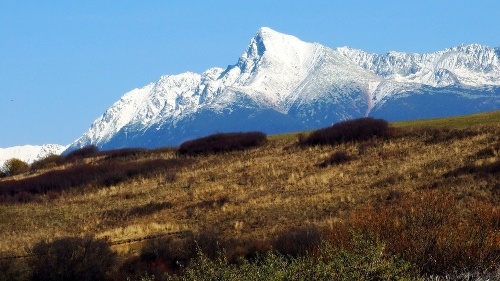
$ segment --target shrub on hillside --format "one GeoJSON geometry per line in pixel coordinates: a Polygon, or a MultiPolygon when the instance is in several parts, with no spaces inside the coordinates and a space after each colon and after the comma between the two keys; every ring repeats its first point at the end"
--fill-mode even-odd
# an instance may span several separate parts
{"type": "Polygon", "coordinates": [[[170,237],[161,237],[163,238],[153,239],[146,242],[141,251],[137,264],[124,269],[130,273],[137,275],[145,272],[154,273],[157,275],[167,272],[174,272],[179,270],[181,266],[186,266],[190,260],[196,257],[196,243],[191,239],[177,239],[170,237]]]}
{"type": "Polygon", "coordinates": [[[239,133],[220,133],[201,138],[196,139],[182,143],[179,149],[179,154],[190,155],[201,155],[220,153],[242,150],[262,145],[267,142],[267,138],[265,134],[261,132],[243,132],[239,133]]]}
{"type": "Polygon", "coordinates": [[[167,173],[174,172],[190,160],[184,159],[154,159],[152,160],[127,162],[115,161],[104,161],[97,164],[89,164],[71,165],[65,169],[57,170],[52,170],[39,175],[19,180],[8,180],[0,181],[0,202],[27,202],[26,198],[31,199],[26,195],[46,194],[50,192],[60,192],[66,190],[88,187],[102,187],[115,185],[139,176],[149,176],[160,175],[160,173],[167,173]]]}
{"type": "Polygon", "coordinates": [[[143,248],[139,257],[130,259],[124,263],[120,270],[124,275],[117,279],[151,280],[152,275],[163,280],[325,280],[416,280],[418,272],[415,266],[395,256],[387,255],[384,244],[370,236],[365,236],[351,231],[346,245],[333,244],[321,240],[320,231],[314,226],[304,226],[281,231],[273,241],[263,241],[226,239],[221,240],[219,236],[210,231],[204,231],[197,235],[190,235],[182,239],[167,237],[149,240],[143,248]],[[269,245],[274,243],[274,249],[269,245]]]}
{"type": "Polygon", "coordinates": [[[25,162],[17,158],[13,158],[8,160],[4,163],[4,165],[3,169],[6,174],[10,176],[21,174],[27,172],[29,169],[29,165],[25,162]]]}
{"type": "Polygon", "coordinates": [[[332,145],[355,141],[363,141],[371,139],[374,137],[384,138],[390,136],[390,128],[388,122],[384,120],[367,117],[368,118],[363,118],[345,121],[337,123],[329,127],[317,130],[313,132],[308,136],[299,139],[299,145],[332,145]]]}
{"type": "Polygon", "coordinates": [[[215,259],[219,251],[226,245],[226,241],[214,232],[209,230],[203,230],[198,233],[186,233],[186,236],[182,239],[170,237],[162,237],[155,239],[148,240],[143,247],[138,260],[131,260],[121,269],[130,275],[140,275],[146,272],[153,273],[158,276],[162,275],[167,272],[177,272],[183,267],[187,266],[191,260],[195,259],[199,252],[211,259],[215,259]]]}
{"type": "Polygon", "coordinates": [[[142,156],[146,155],[149,151],[149,150],[141,148],[120,148],[122,149],[118,149],[100,152],[99,155],[103,155],[106,160],[115,159],[122,159],[127,160],[140,158],[142,156]]]}
{"type": "Polygon", "coordinates": [[[471,198],[459,198],[454,193],[436,190],[431,191],[427,190],[422,192],[417,192],[392,200],[389,205],[365,208],[356,211],[342,223],[337,225],[330,241],[334,243],[343,243],[347,235],[335,232],[342,229],[355,229],[364,233],[371,233],[378,239],[386,243],[386,250],[388,254],[399,256],[417,265],[423,275],[444,275],[459,271],[478,272],[486,272],[498,266],[500,254],[500,247],[498,230],[500,226],[500,212],[495,204],[484,202],[471,198]]]}
{"type": "Polygon", "coordinates": [[[40,242],[33,247],[33,254],[37,256],[31,261],[32,273],[32,280],[48,280],[109,280],[111,276],[110,272],[116,260],[116,254],[110,248],[110,243],[104,240],[96,239],[90,235],[83,238],[75,237],[69,237],[57,239],[52,242],[40,242]]]}
{"type": "Polygon", "coordinates": [[[180,275],[170,275],[166,280],[417,280],[418,276],[414,266],[404,260],[385,254],[383,243],[361,237],[353,242],[354,247],[350,249],[335,247],[327,243],[320,244],[314,255],[288,256],[271,251],[259,257],[256,261],[246,260],[241,260],[236,264],[231,264],[222,252],[214,259],[208,258],[201,252],[180,275]]]}
{"type": "Polygon", "coordinates": [[[50,155],[36,161],[31,164],[31,170],[36,170],[52,168],[61,165],[63,162],[63,158],[59,155],[54,154],[50,154],[50,155]]]}
{"type": "Polygon", "coordinates": [[[65,155],[64,156],[64,160],[67,162],[73,161],[80,160],[84,158],[96,155],[99,151],[98,147],[94,145],[90,145],[88,146],[74,150],[65,155]]]}

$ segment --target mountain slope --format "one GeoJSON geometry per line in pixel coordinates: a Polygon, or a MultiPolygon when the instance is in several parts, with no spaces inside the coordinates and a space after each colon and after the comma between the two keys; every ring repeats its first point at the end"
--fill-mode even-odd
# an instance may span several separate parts
{"type": "Polygon", "coordinates": [[[371,54],[346,47],[333,49],[314,43],[304,42],[293,36],[280,33],[265,27],[259,30],[236,63],[226,68],[211,68],[201,74],[190,73],[162,76],[159,81],[127,93],[96,120],[88,131],[70,145],[69,150],[92,144],[105,149],[124,147],[155,147],[169,145],[176,145],[185,140],[216,132],[258,130],[268,133],[277,133],[324,127],[341,120],[366,116],[376,116],[393,120],[435,117],[478,112],[500,108],[500,50],[478,45],[465,45],[430,54],[423,55],[397,52],[393,52],[383,55],[371,54]]]}

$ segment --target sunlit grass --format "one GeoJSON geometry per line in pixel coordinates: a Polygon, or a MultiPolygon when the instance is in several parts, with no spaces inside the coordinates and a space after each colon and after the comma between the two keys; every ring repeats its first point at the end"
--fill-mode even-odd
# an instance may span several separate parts
{"type": "MultiPolygon", "coordinates": [[[[42,240],[52,240],[60,237],[92,235],[112,241],[120,241],[179,231],[201,232],[210,230],[225,238],[241,241],[265,241],[292,227],[312,225],[331,233],[343,227],[354,226],[367,229],[390,242],[386,248],[396,254],[406,254],[407,259],[420,260],[411,253],[421,253],[404,245],[421,246],[433,239],[444,249],[452,249],[454,254],[459,253],[463,244],[478,245],[484,241],[483,252],[491,254],[500,249],[498,227],[500,220],[499,174],[495,171],[500,153],[500,111],[464,117],[416,121],[390,124],[402,132],[386,139],[374,139],[331,145],[305,147],[297,145],[298,133],[269,136],[269,141],[260,147],[214,155],[194,156],[179,156],[172,150],[160,150],[156,153],[149,153],[120,156],[108,159],[101,155],[86,160],[89,165],[105,165],[106,161],[121,161],[129,165],[157,159],[168,160],[175,165],[173,170],[165,168],[153,173],[133,175],[122,181],[106,185],[95,185],[71,188],[48,194],[33,195],[27,203],[8,203],[0,205],[0,256],[28,253],[31,247],[42,240]],[[448,208],[446,219],[422,210],[428,210],[427,206],[448,208]],[[439,220],[435,225],[410,220],[427,217],[439,220]],[[332,161],[332,155],[346,155],[350,161],[332,161]],[[406,217],[397,215],[412,209],[416,211],[406,217]],[[484,240],[474,230],[483,229],[484,240]],[[466,227],[470,237],[460,237],[466,227]],[[414,237],[421,234],[422,239],[418,245],[414,237]],[[479,216],[485,221],[473,221],[479,216]],[[426,234],[437,234],[433,238],[426,234]],[[372,216],[371,220],[362,219],[372,216]]],[[[141,249],[142,242],[136,242],[133,246],[123,245],[114,248],[125,259],[137,256],[141,249]]],[[[443,263],[459,259],[442,252],[443,263]]],[[[477,254],[478,247],[468,249],[470,254],[477,254]]],[[[69,169],[71,164],[56,169],[69,169]]],[[[48,173],[50,169],[36,172],[48,173]]]]}
{"type": "Polygon", "coordinates": [[[500,125],[500,111],[495,111],[491,112],[470,115],[455,117],[444,118],[428,119],[409,121],[397,122],[393,122],[392,125],[397,128],[425,127],[435,127],[458,128],[463,128],[472,126],[487,125],[500,125]]]}

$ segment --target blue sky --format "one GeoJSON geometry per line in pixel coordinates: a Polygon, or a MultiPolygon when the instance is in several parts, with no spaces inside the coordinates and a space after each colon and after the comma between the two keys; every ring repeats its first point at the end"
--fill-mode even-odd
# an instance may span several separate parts
{"type": "Polygon", "coordinates": [[[305,41],[320,43],[329,47],[349,46],[374,53],[385,53],[391,50],[420,53],[433,52],[464,43],[478,43],[493,47],[500,47],[500,33],[499,22],[500,0],[381,1],[372,0],[360,1],[312,0],[306,1],[272,0],[143,1],[10,1],[0,1],[0,112],[2,119],[0,130],[0,147],[30,144],[39,145],[47,143],[68,144],[84,133],[97,118],[126,92],[158,80],[161,75],[192,71],[200,73],[211,67],[225,67],[236,62],[259,27],[267,26],[281,32],[294,35],[305,41]]]}

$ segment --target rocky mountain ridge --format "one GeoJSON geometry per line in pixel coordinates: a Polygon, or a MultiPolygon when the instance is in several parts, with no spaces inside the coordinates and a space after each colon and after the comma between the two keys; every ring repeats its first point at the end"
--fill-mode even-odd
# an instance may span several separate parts
{"type": "Polygon", "coordinates": [[[293,36],[280,33],[268,28],[261,28],[251,40],[248,46],[236,63],[225,68],[211,68],[201,74],[189,72],[176,75],[162,76],[159,81],[128,92],[93,123],[90,129],[69,146],[68,151],[91,144],[106,149],[125,147],[153,147],[178,144],[185,140],[216,132],[231,131],[259,130],[269,133],[277,133],[319,128],[342,120],[366,116],[373,116],[395,120],[448,116],[500,109],[500,49],[477,45],[464,45],[429,54],[418,54],[393,52],[383,55],[372,54],[346,47],[334,49],[315,43],[307,43],[293,36]]]}

